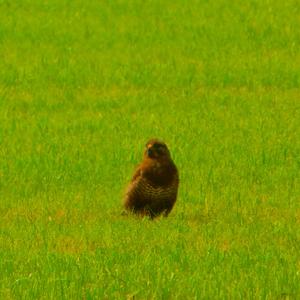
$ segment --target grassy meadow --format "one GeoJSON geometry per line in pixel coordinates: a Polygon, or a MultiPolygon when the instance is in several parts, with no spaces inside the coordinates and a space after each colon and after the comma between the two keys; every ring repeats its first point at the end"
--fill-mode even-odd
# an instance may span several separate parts
{"type": "Polygon", "coordinates": [[[300,299],[300,3],[296,0],[233,0],[100,1],[66,0],[0,0],[0,299],[300,299]],[[181,178],[178,201],[170,216],[153,220],[122,216],[121,198],[135,166],[140,162],[144,145],[153,136],[167,141],[181,178]]]}

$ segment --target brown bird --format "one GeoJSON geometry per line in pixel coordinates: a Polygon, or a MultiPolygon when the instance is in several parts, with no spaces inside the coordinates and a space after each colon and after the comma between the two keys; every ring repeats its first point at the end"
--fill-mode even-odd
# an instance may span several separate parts
{"type": "Polygon", "coordinates": [[[149,216],[153,218],[161,214],[167,216],[172,209],[176,201],[179,182],[179,178],[178,171],[170,155],[167,145],[163,142],[157,139],[152,139],[147,142],[142,163],[137,168],[128,187],[124,201],[124,205],[125,209],[137,214],[144,216],[149,216]]]}

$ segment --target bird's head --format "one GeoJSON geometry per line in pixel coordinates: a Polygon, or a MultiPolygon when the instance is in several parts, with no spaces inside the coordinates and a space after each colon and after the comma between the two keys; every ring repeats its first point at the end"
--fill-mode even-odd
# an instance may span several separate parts
{"type": "Polygon", "coordinates": [[[150,139],[146,144],[146,148],[144,153],[144,157],[146,158],[157,159],[161,160],[162,159],[170,159],[170,153],[168,148],[166,144],[163,142],[157,139],[150,139]]]}

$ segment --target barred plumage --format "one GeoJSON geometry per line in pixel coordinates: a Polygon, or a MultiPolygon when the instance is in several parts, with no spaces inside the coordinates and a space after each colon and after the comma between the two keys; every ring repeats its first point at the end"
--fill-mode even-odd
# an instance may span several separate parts
{"type": "Polygon", "coordinates": [[[147,143],[143,161],[139,166],[136,171],[127,190],[124,202],[125,209],[129,210],[135,213],[143,215],[148,215],[152,218],[160,214],[168,215],[172,208],[176,200],[179,181],[178,171],[170,156],[170,153],[165,143],[155,139],[153,139],[147,143]]]}

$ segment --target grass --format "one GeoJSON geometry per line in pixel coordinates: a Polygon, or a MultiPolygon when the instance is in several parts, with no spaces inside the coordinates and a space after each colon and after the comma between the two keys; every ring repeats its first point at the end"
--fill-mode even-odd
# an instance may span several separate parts
{"type": "Polygon", "coordinates": [[[0,1],[0,299],[296,299],[300,297],[300,56],[300,6],[298,1],[197,1],[94,1],[66,0],[32,1],[0,1]],[[159,137],[167,142],[180,172],[181,181],[178,201],[169,218],[153,221],[120,215],[122,194],[135,166],[140,160],[144,144],[150,137],[159,137]]]}

